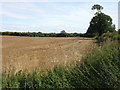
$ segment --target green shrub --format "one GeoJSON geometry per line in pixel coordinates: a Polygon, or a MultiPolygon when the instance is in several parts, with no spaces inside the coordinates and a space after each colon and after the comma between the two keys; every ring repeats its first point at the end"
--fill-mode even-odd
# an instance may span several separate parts
{"type": "Polygon", "coordinates": [[[96,36],[95,38],[96,38],[98,43],[99,43],[109,40],[120,40],[120,34],[118,32],[114,32],[110,33],[111,32],[107,33],[104,33],[104,34],[100,36],[96,36]]]}
{"type": "Polygon", "coordinates": [[[74,66],[73,64],[69,66],[65,67],[62,66],[56,67],[53,69],[49,70],[45,73],[44,73],[40,71],[33,71],[32,73],[24,72],[26,71],[21,71],[15,74],[11,74],[11,75],[4,73],[3,74],[2,84],[3,88],[29,88],[33,89],[38,88],[36,89],[43,88],[120,88],[120,59],[119,61],[120,56],[119,49],[120,51],[119,43],[116,41],[107,41],[104,45],[94,50],[83,58],[81,62],[77,62],[74,66]]]}
{"type": "Polygon", "coordinates": [[[120,58],[119,48],[120,50],[119,45],[117,41],[110,41],[106,42],[104,46],[95,50],[84,58],[84,63],[81,65],[79,70],[82,72],[86,79],[84,80],[90,88],[91,87],[100,88],[100,87],[103,88],[103,87],[106,88],[120,88],[120,70],[119,72],[120,68],[120,62],[119,58],[120,58]]]}

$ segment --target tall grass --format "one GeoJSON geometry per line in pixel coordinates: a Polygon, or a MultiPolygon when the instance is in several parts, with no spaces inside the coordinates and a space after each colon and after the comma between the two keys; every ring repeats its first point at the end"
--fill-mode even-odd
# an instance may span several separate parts
{"type": "Polygon", "coordinates": [[[3,75],[2,84],[3,88],[32,88],[30,89],[41,88],[120,88],[120,56],[119,49],[120,51],[119,43],[116,41],[108,41],[102,46],[94,50],[83,58],[81,62],[78,62],[74,64],[70,65],[66,67],[61,67],[63,66],[56,67],[53,69],[48,70],[47,73],[42,72],[38,71],[34,71],[31,73],[26,72],[28,71],[21,71],[15,74],[9,74],[3,73],[3,75]]]}
{"type": "Polygon", "coordinates": [[[109,31],[108,33],[104,33],[104,34],[100,36],[96,36],[95,38],[96,38],[98,43],[99,43],[109,40],[107,39],[111,40],[109,39],[113,40],[117,40],[120,41],[120,34],[117,32],[112,32],[110,33],[109,31]]]}
{"type": "Polygon", "coordinates": [[[83,59],[84,61],[80,66],[80,68],[76,68],[82,72],[84,80],[82,81],[86,82],[87,87],[103,88],[120,88],[120,60],[119,45],[117,41],[107,41],[104,46],[101,47],[96,50],[93,51],[83,59]]]}

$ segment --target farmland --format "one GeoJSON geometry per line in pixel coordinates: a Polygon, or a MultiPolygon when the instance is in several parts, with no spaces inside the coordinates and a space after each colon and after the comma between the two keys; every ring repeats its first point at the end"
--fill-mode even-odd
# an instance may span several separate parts
{"type": "MultiPolygon", "coordinates": [[[[96,11],[91,19],[92,12],[89,11],[90,7],[92,3],[87,3],[85,6],[85,3],[70,3],[66,2],[64,3],[58,2],[53,3],[51,2],[46,4],[44,3],[29,3],[14,3],[14,5],[10,3],[5,4],[1,5],[6,9],[2,10],[5,11],[1,14],[4,16],[3,23],[0,34],[0,41],[2,41],[0,53],[1,53],[0,57],[2,62],[0,69],[0,75],[3,77],[0,77],[0,88],[10,89],[15,88],[25,89],[58,88],[90,88],[120,88],[120,29],[111,21],[115,21],[115,16],[112,20],[111,15],[116,13],[110,13],[109,11],[110,16],[102,12],[103,8],[105,12],[112,9],[108,5],[103,3],[105,6],[105,10],[104,7],[98,4],[94,4],[91,9],[96,11]],[[89,23],[88,27],[88,20],[92,19],[89,23]],[[17,8],[21,6],[23,8],[17,8]]],[[[117,3],[113,5],[113,3],[108,3],[112,6],[117,6],[117,3]]],[[[116,8],[112,7],[115,10],[112,10],[116,12],[116,8]]]]}
{"type": "Polygon", "coordinates": [[[36,68],[41,70],[42,69],[46,69],[54,67],[56,65],[65,65],[70,62],[73,61],[77,60],[79,61],[82,57],[84,55],[91,49],[94,47],[95,47],[95,41],[91,39],[87,38],[73,37],[75,38],[68,37],[64,38],[66,37],[57,38],[53,37],[25,37],[7,36],[3,36],[1,37],[2,39],[2,58],[3,58],[2,62],[3,70],[9,70],[14,68],[15,72],[17,72],[20,70],[26,70],[24,69],[31,70],[36,69],[36,68]]]}
{"type": "MultiPolygon", "coordinates": [[[[94,47],[95,47],[95,41],[87,38],[43,38],[33,37],[35,38],[23,37],[9,37],[9,38],[5,36],[4,38],[3,36],[3,58],[10,54],[11,55],[8,57],[13,57],[13,59],[9,58],[8,59],[3,59],[3,66],[6,71],[8,68],[8,74],[7,72],[3,72],[2,77],[2,87],[5,88],[33,88],[31,89],[38,88],[36,89],[45,88],[102,88],[119,88],[120,82],[120,74],[119,69],[120,71],[119,50],[119,42],[113,39],[109,40],[110,38],[105,42],[104,43],[93,50],[89,51],[94,47]],[[41,72],[42,71],[35,68],[38,68],[43,69],[48,68],[48,70],[44,72],[45,71],[41,72]],[[77,60],[77,62],[69,65],[67,63],[77,60]],[[35,71],[29,72],[24,69],[30,70],[35,69],[35,71]],[[5,39],[9,42],[4,45],[5,41],[5,39]],[[42,39],[43,39],[44,43],[44,45],[42,45],[42,39]],[[43,54],[41,53],[46,50],[46,53],[43,54]],[[64,55],[69,55],[67,59],[64,55]],[[38,50],[39,54],[34,52],[38,50]],[[53,68],[52,67],[56,65],[58,66],[53,68]],[[34,42],[32,40],[37,41],[33,43],[30,42],[34,42]],[[29,46],[30,43],[33,47],[29,46]],[[77,53],[74,53],[75,49],[77,53]],[[5,49],[6,51],[7,49],[6,54],[5,53],[5,49]],[[63,65],[67,65],[69,66],[63,66],[63,65]],[[70,58],[70,57],[74,57],[75,58],[70,58]],[[46,46],[46,45],[46,44],[50,46],[46,46]],[[18,57],[22,57],[21,59],[18,57]],[[36,48],[34,47],[37,46],[36,48]],[[21,49],[21,54],[20,52],[21,49]],[[17,53],[12,53],[15,52],[17,53]]],[[[98,40],[99,42],[99,37],[98,40]]]]}

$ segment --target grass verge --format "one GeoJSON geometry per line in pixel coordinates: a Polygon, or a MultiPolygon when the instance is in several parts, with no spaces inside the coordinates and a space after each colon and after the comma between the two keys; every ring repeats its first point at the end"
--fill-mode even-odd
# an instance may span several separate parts
{"type": "Polygon", "coordinates": [[[46,73],[39,71],[34,71],[31,73],[26,72],[28,71],[19,71],[18,73],[14,74],[7,74],[4,72],[3,71],[2,86],[4,88],[33,88],[31,89],[40,88],[120,88],[120,55],[119,51],[120,49],[119,44],[116,39],[112,41],[108,41],[102,46],[94,50],[83,58],[81,62],[78,62],[74,64],[72,64],[66,67],[61,67],[63,66],[56,67],[53,69],[47,71],[47,73],[46,73]]]}

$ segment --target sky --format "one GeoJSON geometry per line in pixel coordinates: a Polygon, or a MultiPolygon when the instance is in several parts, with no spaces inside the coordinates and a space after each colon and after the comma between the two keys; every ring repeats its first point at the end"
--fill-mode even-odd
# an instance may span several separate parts
{"type": "Polygon", "coordinates": [[[120,29],[120,2],[119,0],[118,7],[118,29],[120,29]]]}
{"type": "Polygon", "coordinates": [[[113,25],[114,23],[117,29],[118,27],[118,3],[116,0],[115,2],[111,1],[104,2],[96,1],[90,2],[86,1],[86,2],[76,0],[72,1],[66,1],[66,2],[62,0],[57,2],[54,1],[50,2],[47,0],[39,2],[35,0],[34,1],[30,0],[28,1],[22,0],[22,2],[9,2],[6,0],[0,0],[1,1],[0,6],[0,31],[4,31],[23,32],[34,32],[53,33],[58,33],[62,30],[64,30],[69,33],[76,33],[74,32],[81,33],[85,33],[87,30],[89,26],[89,23],[94,15],[94,14],[96,11],[91,10],[92,6],[95,4],[99,4],[105,8],[101,11],[104,13],[110,16],[113,20],[113,25]]]}

